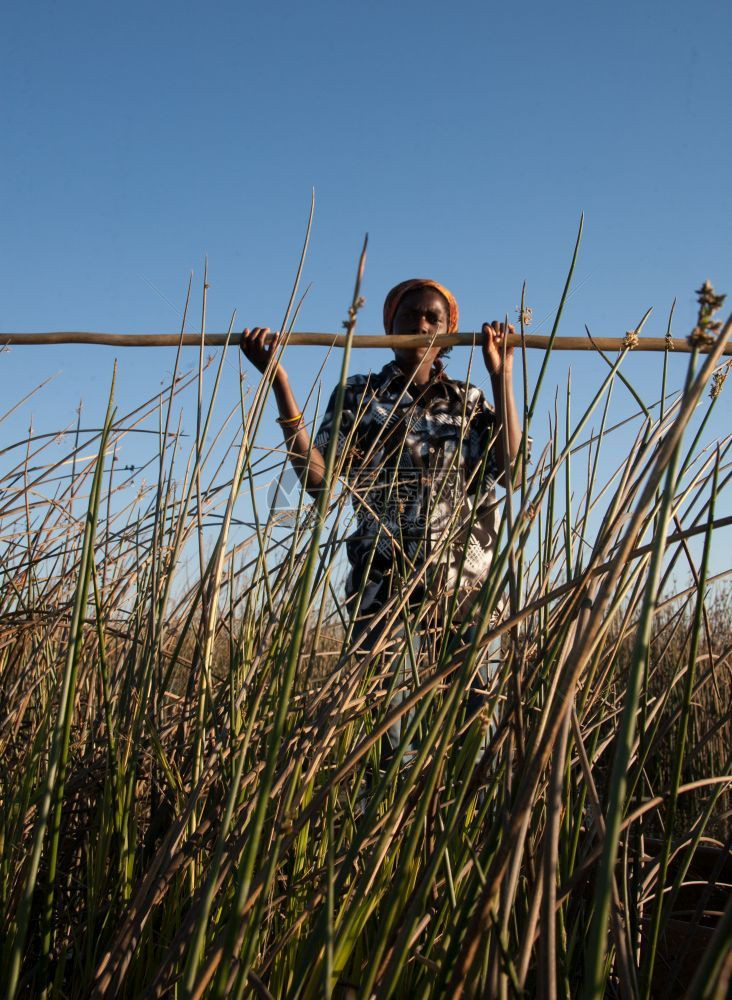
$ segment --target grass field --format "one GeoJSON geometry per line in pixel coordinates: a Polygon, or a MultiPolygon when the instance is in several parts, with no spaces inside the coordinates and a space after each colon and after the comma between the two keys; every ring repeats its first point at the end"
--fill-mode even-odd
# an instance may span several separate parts
{"type": "MultiPolygon", "coordinates": [[[[6,450],[0,502],[0,876],[3,996],[86,997],[355,996],[724,997],[730,981],[732,932],[730,873],[732,606],[723,580],[711,577],[710,556],[730,521],[722,506],[730,476],[729,440],[708,445],[704,429],[721,396],[707,394],[720,360],[715,352],[690,356],[684,391],[653,408],[632,385],[640,416],[632,445],[614,457],[612,390],[621,380],[624,354],[611,360],[590,409],[552,421],[548,431],[535,419],[540,382],[524,399],[535,452],[503,509],[500,548],[470,623],[456,624],[449,599],[410,601],[410,593],[439,567],[439,545],[386,612],[383,640],[371,651],[360,650],[338,605],[347,492],[339,487],[348,453],[328,455],[329,491],[284,516],[262,504],[257,484],[284,466],[284,456],[256,449],[268,380],[223,423],[212,418],[221,367],[199,407],[192,446],[174,418],[176,399],[197,376],[175,376],[163,395],[122,416],[110,406],[101,432],[80,433],[58,460],[41,438],[6,450]],[[148,486],[130,498],[114,449],[130,427],[158,429],[148,486]],[[479,716],[465,720],[465,694],[498,634],[504,653],[479,716]],[[381,759],[382,734],[401,717],[401,744],[394,759],[381,759]],[[254,530],[244,532],[235,517],[244,506],[253,510],[254,530]],[[439,606],[444,627],[428,642],[424,633],[439,606]]],[[[656,397],[667,398],[666,365],[656,397]]],[[[358,287],[347,324],[355,329],[358,287]]],[[[456,524],[443,545],[455,545],[456,524]]]]}

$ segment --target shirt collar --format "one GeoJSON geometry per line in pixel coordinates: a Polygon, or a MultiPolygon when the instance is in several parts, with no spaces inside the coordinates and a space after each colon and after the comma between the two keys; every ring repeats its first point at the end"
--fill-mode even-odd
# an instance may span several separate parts
{"type": "MultiPolygon", "coordinates": [[[[459,384],[446,375],[444,364],[437,358],[430,374],[430,384],[443,387],[446,395],[453,394],[460,397],[459,384]]],[[[391,361],[384,366],[380,373],[381,384],[384,389],[388,389],[393,385],[404,389],[406,378],[396,361],[391,361]]]]}

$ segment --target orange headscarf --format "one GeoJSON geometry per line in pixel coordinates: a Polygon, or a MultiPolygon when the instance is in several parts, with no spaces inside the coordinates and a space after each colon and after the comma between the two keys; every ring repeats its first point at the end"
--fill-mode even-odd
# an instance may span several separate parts
{"type": "Polygon", "coordinates": [[[434,289],[444,297],[448,305],[448,333],[458,332],[459,309],[456,299],[448,289],[436,281],[429,279],[414,278],[404,281],[395,286],[388,294],[384,302],[383,317],[384,327],[387,334],[392,332],[393,321],[400,302],[406,293],[414,289],[424,287],[434,289]]]}

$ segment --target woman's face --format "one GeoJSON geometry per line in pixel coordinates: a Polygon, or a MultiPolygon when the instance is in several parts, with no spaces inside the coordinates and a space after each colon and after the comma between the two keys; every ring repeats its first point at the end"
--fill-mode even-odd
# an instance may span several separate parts
{"type": "MultiPolygon", "coordinates": [[[[430,337],[448,333],[449,309],[445,298],[433,288],[424,287],[411,290],[401,299],[394,317],[391,332],[395,335],[420,334],[430,337]]],[[[404,365],[413,366],[425,364],[429,361],[430,367],[440,354],[442,348],[435,346],[426,346],[393,349],[397,360],[404,365]]]]}

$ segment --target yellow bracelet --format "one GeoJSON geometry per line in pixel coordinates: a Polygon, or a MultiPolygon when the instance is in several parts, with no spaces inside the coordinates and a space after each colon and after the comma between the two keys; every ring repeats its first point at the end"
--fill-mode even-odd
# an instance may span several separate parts
{"type": "Polygon", "coordinates": [[[282,426],[299,423],[302,419],[303,415],[300,411],[296,416],[288,418],[284,418],[278,417],[277,422],[282,426]]]}

